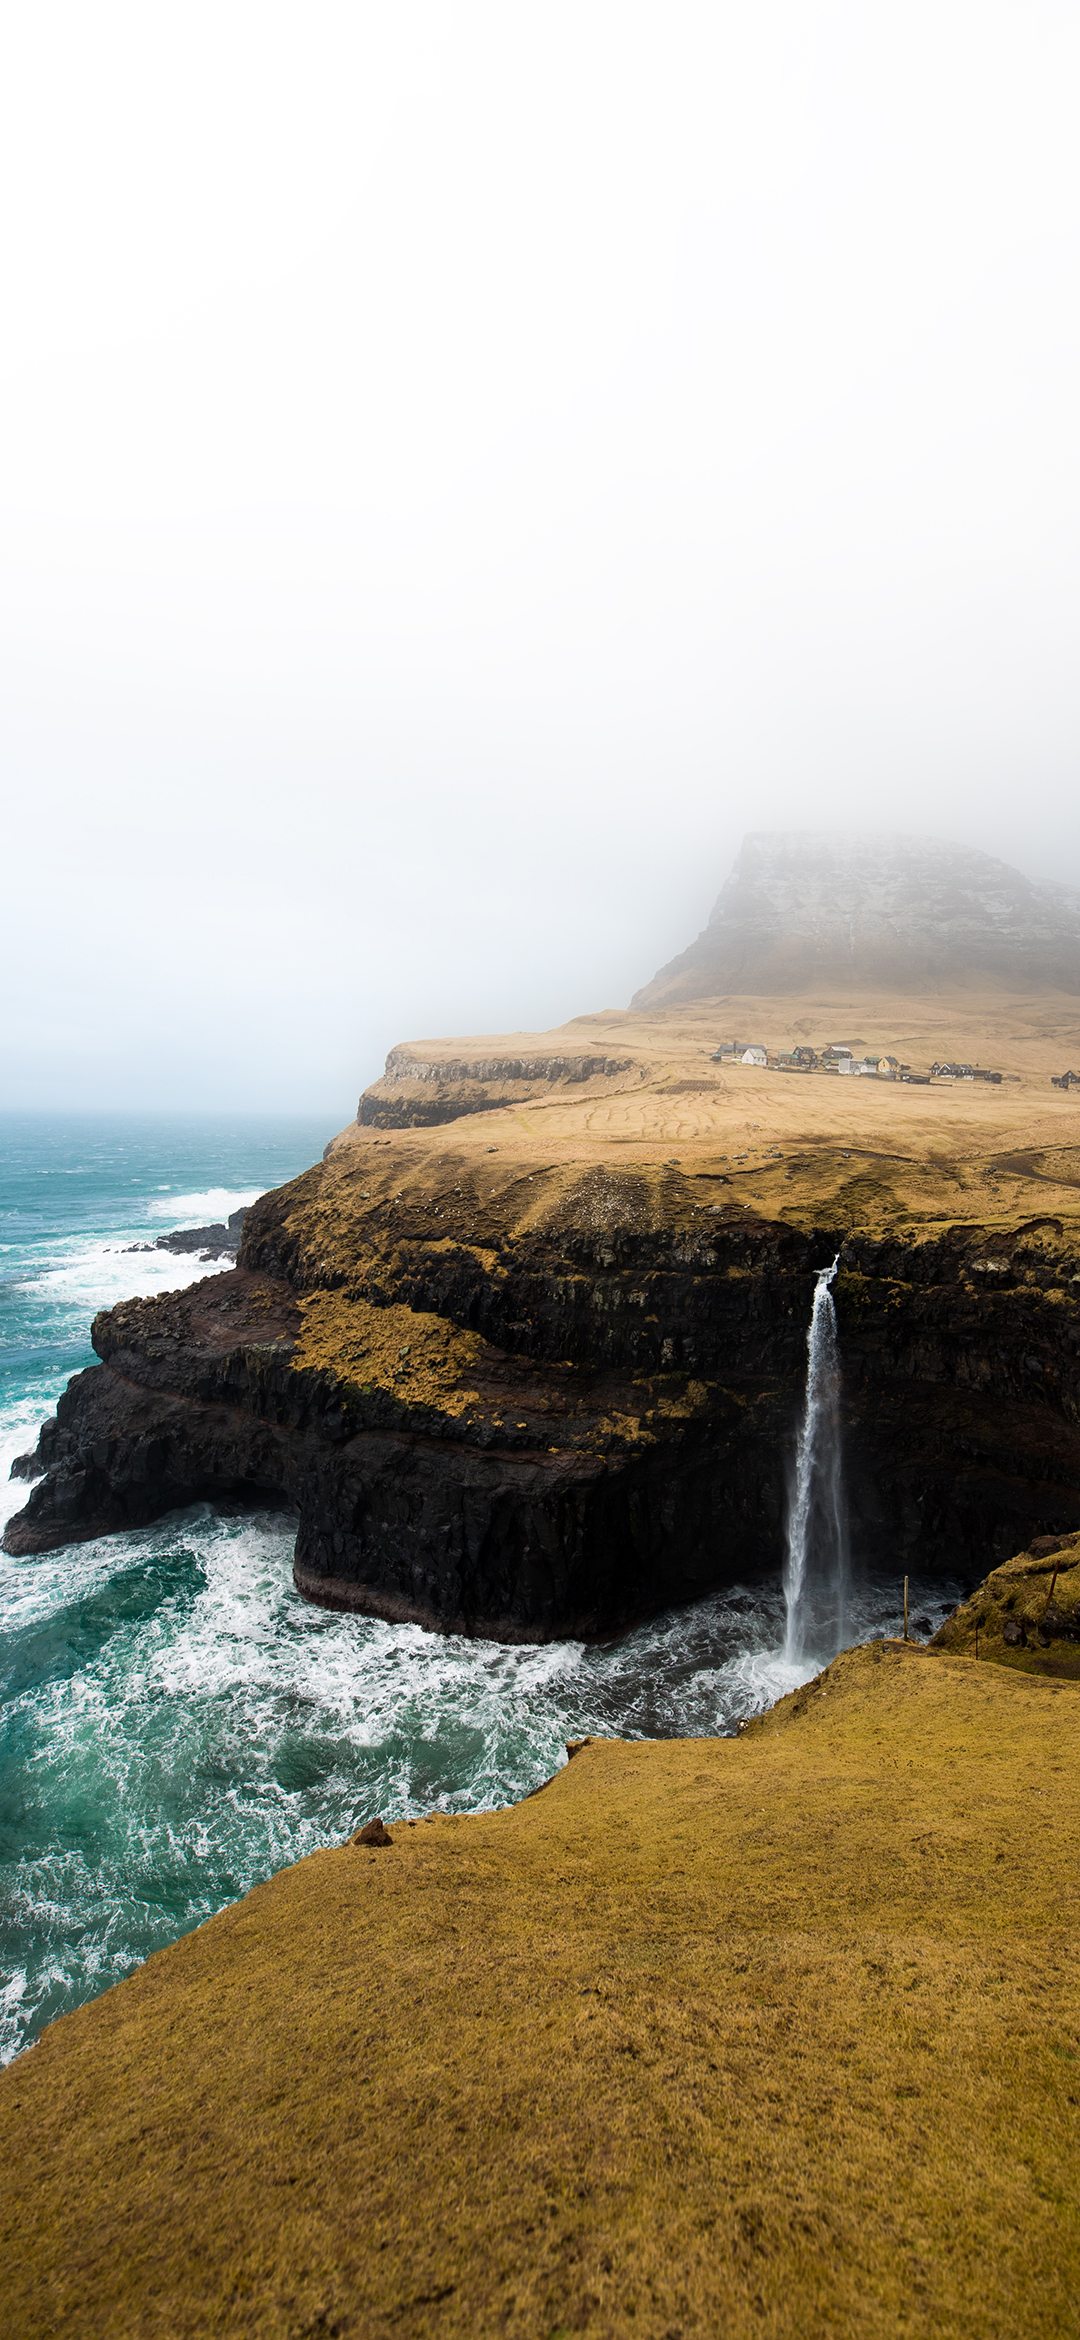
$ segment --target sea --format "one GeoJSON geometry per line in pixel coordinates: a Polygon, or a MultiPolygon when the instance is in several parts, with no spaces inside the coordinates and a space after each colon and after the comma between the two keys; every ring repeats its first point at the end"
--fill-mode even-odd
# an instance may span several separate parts
{"type": "MultiPolygon", "coordinates": [[[[724,1734],[815,1671],[819,1660],[785,1661],[781,1583],[741,1583],[599,1647],[572,1642],[517,1648],[320,1611],[299,1598],[290,1577],[295,1523],[291,1513],[196,1504],[147,1527],[27,1559],[0,1558],[0,2060],[11,2060],[54,2018],[106,1989],[141,1961],[286,1864],[345,1837],[366,1820],[507,1806],[536,1788],[565,1761],[565,1741],[591,1733],[640,1738],[724,1734]]],[[[130,1249],[174,1228],[211,1224],[317,1161],[333,1129],[310,1118],[0,1114],[0,1525],[27,1500],[27,1482],[8,1478],[13,1457],[31,1448],[70,1376],[95,1363],[88,1332],[95,1311],[122,1299],[182,1287],[231,1263],[130,1249]]],[[[853,1641],[900,1628],[902,1589],[894,1573],[862,1554],[847,1615],[853,1641]]],[[[913,1614],[928,1628],[946,1616],[963,1587],[940,1580],[912,1583],[913,1614]]]]}

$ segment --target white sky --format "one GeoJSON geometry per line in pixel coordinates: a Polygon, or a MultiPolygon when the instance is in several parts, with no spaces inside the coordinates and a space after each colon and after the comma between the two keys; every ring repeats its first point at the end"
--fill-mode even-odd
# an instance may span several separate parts
{"type": "Polygon", "coordinates": [[[627,998],[702,926],[746,827],[853,824],[956,834],[1040,875],[1080,882],[1078,758],[1080,23],[1075,7],[1025,1],[681,0],[448,0],[37,4],[9,14],[0,61],[3,889],[4,1102],[313,1107],[337,1126],[399,1038],[547,1025],[627,998]]]}

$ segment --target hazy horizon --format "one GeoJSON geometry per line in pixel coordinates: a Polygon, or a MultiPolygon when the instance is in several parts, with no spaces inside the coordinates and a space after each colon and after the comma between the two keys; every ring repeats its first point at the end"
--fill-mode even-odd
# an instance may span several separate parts
{"type": "Polygon", "coordinates": [[[841,0],[761,6],[436,7],[193,5],[177,18],[107,1],[26,11],[6,32],[0,172],[5,198],[4,526],[5,1004],[0,1106],[315,1113],[340,1127],[395,1041],[442,1034],[545,1028],[628,999],[702,930],[746,830],[841,827],[933,834],[992,853],[1035,880],[1080,885],[1076,247],[1080,210],[1074,114],[1080,23],[1059,5],[912,7],[893,17],[841,0]]]}

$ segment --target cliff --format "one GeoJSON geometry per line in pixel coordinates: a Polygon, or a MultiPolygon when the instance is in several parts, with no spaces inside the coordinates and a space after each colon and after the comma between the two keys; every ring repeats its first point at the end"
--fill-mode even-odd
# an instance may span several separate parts
{"type": "Polygon", "coordinates": [[[1080,1525],[1080,1189],[1074,1100],[1028,1073],[1001,1090],[921,1091],[874,1083],[799,1080],[740,1065],[719,1077],[697,1039],[661,1022],[634,1045],[640,1076],[608,1101],[562,1092],[427,1130],[352,1125],[315,1168],[251,1209],[238,1268],[180,1293],[107,1311],[92,1328],[101,1364],[72,1382],[29,1467],[42,1471],[6,1540],[23,1554],[150,1519],[196,1497],[280,1499],[297,1507],[296,1583],[321,1602],[512,1640],[611,1633],[641,1616],[781,1564],[786,1473],[805,1369],[805,1337],[816,1270],[839,1251],[847,1477],[855,1554],[885,1568],[985,1572],[986,1561],[1080,1525]]]}
{"type": "Polygon", "coordinates": [[[749,834],[701,936],[636,995],[633,1006],[646,1009],[699,998],[813,991],[826,983],[918,993],[980,982],[1002,988],[1080,992],[1080,895],[1063,887],[1036,884],[990,855],[933,838],[813,833],[749,834]]]}
{"type": "Polygon", "coordinates": [[[0,2078],[4,2332],[13,2340],[154,2333],[536,2340],[536,2335],[804,2340],[824,2331],[895,2340],[916,2328],[961,2339],[1049,2340],[1074,2328],[1080,2182],[1080,1866],[1071,1785],[1080,1762],[1080,1688],[888,1642],[851,1653],[735,1741],[587,1742],[544,1791],[509,1811],[391,1826],[389,1845],[330,1848],[285,1871],[53,2027],[0,2078]]]}

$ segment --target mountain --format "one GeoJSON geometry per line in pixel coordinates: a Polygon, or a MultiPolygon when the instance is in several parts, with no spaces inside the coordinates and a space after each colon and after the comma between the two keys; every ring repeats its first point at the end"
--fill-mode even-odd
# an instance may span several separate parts
{"type": "Polygon", "coordinates": [[[1080,895],[1061,886],[1034,883],[1005,863],[974,849],[934,838],[810,832],[748,834],[703,933],[633,998],[635,1009],[726,995],[784,993],[834,983],[931,993],[957,983],[988,981],[1002,988],[1046,988],[1080,993],[1080,895]]]}

